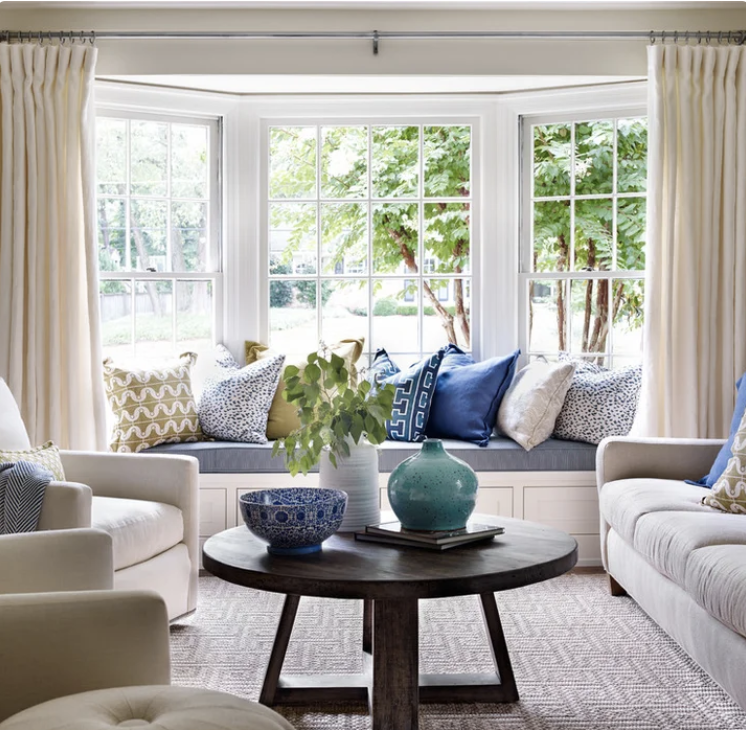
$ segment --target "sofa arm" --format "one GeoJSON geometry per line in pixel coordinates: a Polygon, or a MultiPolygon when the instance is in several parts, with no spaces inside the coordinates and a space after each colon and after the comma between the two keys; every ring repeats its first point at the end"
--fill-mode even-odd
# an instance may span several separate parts
{"type": "Polygon", "coordinates": [[[139,591],[93,591],[85,592],[41,594],[23,594],[0,597],[0,722],[21,710],[58,697],[103,688],[170,683],[169,635],[166,607],[162,598],[153,592],[139,591]]]}
{"type": "Polygon", "coordinates": [[[54,481],[47,485],[37,528],[39,530],[56,530],[80,528],[86,528],[91,526],[92,491],[87,485],[73,482],[60,482],[54,481]]]}
{"type": "Polygon", "coordinates": [[[0,536],[0,594],[98,590],[113,589],[112,539],[105,531],[90,529],[72,529],[25,533],[0,536]]]}
{"type": "Polygon", "coordinates": [[[725,440],[707,439],[639,438],[627,437],[611,437],[603,440],[599,445],[596,457],[596,466],[597,484],[600,491],[604,484],[612,481],[635,478],[684,479],[698,479],[708,473],[725,440]]]}

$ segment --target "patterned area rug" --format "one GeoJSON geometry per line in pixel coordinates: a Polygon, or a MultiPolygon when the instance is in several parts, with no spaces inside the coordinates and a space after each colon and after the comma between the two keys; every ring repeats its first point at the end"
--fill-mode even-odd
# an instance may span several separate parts
{"type": "MultiPolygon", "coordinates": [[[[521,697],[519,704],[425,705],[420,712],[421,730],[746,730],[746,714],[630,599],[609,596],[605,575],[571,574],[545,583],[496,595],[521,697]]],[[[212,577],[201,577],[199,612],[172,627],[173,683],[226,691],[257,700],[281,607],[282,597],[234,586],[212,577]]],[[[360,645],[362,602],[307,598],[302,600],[285,666],[292,673],[361,672],[360,645]]],[[[421,670],[428,672],[491,671],[491,664],[476,597],[421,601],[421,670]]],[[[368,716],[360,706],[328,706],[321,708],[279,708],[298,730],[369,730],[368,716]]]]}

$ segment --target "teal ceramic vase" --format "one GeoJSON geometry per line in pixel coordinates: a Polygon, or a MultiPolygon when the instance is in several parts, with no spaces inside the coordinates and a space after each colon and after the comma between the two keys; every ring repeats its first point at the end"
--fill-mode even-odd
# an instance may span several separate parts
{"type": "Polygon", "coordinates": [[[447,453],[440,439],[429,439],[424,442],[420,453],[408,458],[398,465],[391,474],[388,483],[388,496],[391,507],[403,527],[408,529],[433,531],[461,529],[465,526],[475,507],[478,485],[477,477],[473,469],[465,462],[447,453]]]}

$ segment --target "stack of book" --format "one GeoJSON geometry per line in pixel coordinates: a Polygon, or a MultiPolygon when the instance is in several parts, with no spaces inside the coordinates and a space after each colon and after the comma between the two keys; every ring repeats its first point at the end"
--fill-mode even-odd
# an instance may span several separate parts
{"type": "Polygon", "coordinates": [[[402,546],[408,546],[440,551],[467,544],[491,539],[495,536],[504,533],[504,527],[469,522],[464,528],[456,530],[438,531],[428,531],[410,530],[403,528],[399,522],[387,522],[379,524],[367,526],[364,531],[354,533],[356,540],[383,543],[402,546]]]}

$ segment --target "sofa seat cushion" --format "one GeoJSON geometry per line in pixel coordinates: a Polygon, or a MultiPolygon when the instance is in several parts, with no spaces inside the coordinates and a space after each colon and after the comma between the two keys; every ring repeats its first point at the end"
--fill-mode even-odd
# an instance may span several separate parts
{"type": "MultiPolygon", "coordinates": [[[[686,590],[708,613],[742,636],[746,637],[746,545],[715,545],[695,550],[688,559],[686,575],[686,590]]],[[[746,522],[746,518],[734,515],[722,515],[734,522],[746,522]]]]}
{"type": "Polygon", "coordinates": [[[145,561],[161,553],[182,542],[184,531],[182,511],[172,505],[140,500],[100,497],[93,497],[91,526],[105,531],[112,536],[113,550],[114,570],[119,570],[145,561]]]}

